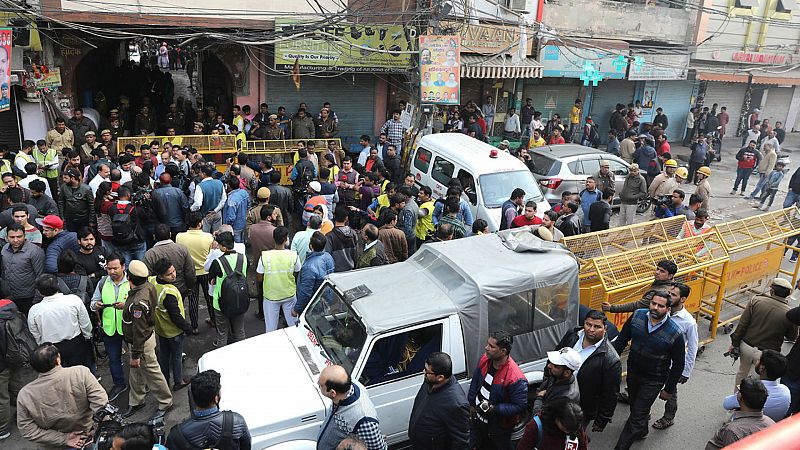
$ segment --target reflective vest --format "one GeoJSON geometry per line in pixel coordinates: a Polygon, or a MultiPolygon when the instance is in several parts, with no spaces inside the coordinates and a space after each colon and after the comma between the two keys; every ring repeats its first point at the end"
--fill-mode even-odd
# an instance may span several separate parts
{"type": "MultiPolygon", "coordinates": [[[[51,164],[54,162],[59,162],[57,150],[48,147],[47,153],[43,153],[37,149],[32,151],[32,155],[35,162],[39,165],[46,166],[49,160],[51,164]]],[[[44,177],[49,179],[58,177],[58,168],[54,169],[44,169],[44,177]]]]}
{"type": "Polygon", "coordinates": [[[0,159],[0,174],[6,173],[10,173],[12,172],[12,168],[11,163],[8,159],[0,159]]]}
{"type": "Polygon", "coordinates": [[[428,211],[427,215],[423,217],[419,217],[417,221],[416,232],[416,236],[421,242],[432,236],[435,228],[433,222],[433,213],[435,205],[433,201],[429,201],[422,204],[419,208],[420,210],[424,209],[428,211]]]}
{"type": "MultiPolygon", "coordinates": [[[[112,305],[118,302],[124,303],[127,299],[130,286],[127,280],[123,281],[118,288],[118,295],[115,291],[114,282],[107,276],[102,279],[101,300],[104,305],[112,305]]],[[[102,325],[104,333],[108,336],[123,335],[122,326],[122,311],[110,306],[102,309],[102,325]]]]}
{"type": "MultiPolygon", "coordinates": [[[[20,151],[16,156],[15,160],[14,165],[17,166],[17,160],[19,159],[23,159],[27,165],[27,163],[35,162],[34,158],[30,155],[24,153],[20,151]]],[[[17,181],[21,178],[17,177],[17,181]]],[[[24,170],[24,164],[23,166],[23,172],[24,170]]]]}
{"type": "Polygon", "coordinates": [[[157,295],[157,303],[155,313],[155,324],[154,328],[156,333],[160,336],[166,338],[171,338],[182,334],[183,330],[176,325],[171,319],[167,310],[164,305],[164,301],[167,295],[172,295],[176,298],[181,316],[185,318],[185,312],[181,294],[173,284],[160,284],[155,277],[150,277],[150,282],[155,287],[157,295]]]}
{"type": "Polygon", "coordinates": [[[390,207],[390,200],[388,194],[383,194],[377,197],[377,207],[375,212],[376,216],[376,217],[380,217],[381,211],[386,207],[390,207]]]}
{"type": "Polygon", "coordinates": [[[264,299],[271,301],[280,301],[294,296],[296,292],[296,281],[294,275],[294,270],[298,257],[297,251],[289,250],[268,250],[261,253],[261,262],[264,270],[262,286],[264,299]]]}

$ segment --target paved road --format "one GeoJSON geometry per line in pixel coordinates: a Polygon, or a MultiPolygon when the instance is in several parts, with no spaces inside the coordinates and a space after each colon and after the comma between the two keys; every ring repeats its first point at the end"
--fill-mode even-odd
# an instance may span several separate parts
{"type": "MultiPolygon", "coordinates": [[[[728,349],[729,341],[726,335],[720,334],[715,342],[708,344],[704,353],[697,361],[694,374],[689,382],[679,387],[679,409],[675,426],[665,431],[652,430],[647,440],[635,445],[636,448],[683,449],[700,449],[727,417],[721,407],[722,398],[732,392],[735,367],[731,367],[731,360],[723,357],[722,353],[728,349]]],[[[712,222],[721,222],[747,217],[757,213],[741,197],[728,195],[735,178],[735,168],[733,153],[739,147],[735,139],[725,143],[725,152],[722,162],[712,164],[712,191],[711,210],[712,222]]],[[[184,340],[186,356],[184,372],[187,378],[195,373],[199,357],[210,348],[214,339],[212,327],[201,323],[201,335],[188,337],[184,340]]],[[[612,449],[628,415],[628,406],[620,404],[613,421],[603,433],[592,434],[592,448],[612,449]]],[[[167,430],[189,415],[187,389],[174,394],[175,406],[167,417],[167,430]]],[[[21,438],[16,428],[12,426],[12,437],[2,442],[2,448],[27,450],[36,448],[21,438]]],[[[256,307],[253,303],[246,319],[247,336],[252,336],[263,332],[263,322],[253,316],[256,307]]],[[[156,408],[153,399],[148,397],[146,408],[133,417],[133,421],[146,421],[156,408]]],[[[111,378],[106,364],[101,363],[99,373],[102,377],[102,385],[111,388],[111,378]]],[[[788,174],[773,208],[779,208],[785,196],[788,179],[788,174]]],[[[663,402],[657,400],[652,416],[655,421],[663,411],[663,402]]],[[[708,321],[700,320],[701,339],[708,334],[708,321]]],[[[688,149],[677,146],[672,150],[675,155],[688,155],[688,149]]],[[[127,396],[123,395],[116,403],[124,410],[127,406],[127,396]]],[[[207,312],[201,299],[201,321],[207,317],[207,312]]],[[[800,135],[792,134],[787,142],[800,142],[800,135]]],[[[800,159],[800,155],[795,154],[796,163],[789,167],[791,175],[800,159]]],[[[639,215],[637,221],[646,221],[649,216],[639,215]]],[[[748,194],[756,181],[751,179],[748,194]]],[[[784,260],[785,268],[789,268],[788,257],[784,260]]],[[[694,187],[687,187],[686,192],[692,192],[694,187]]]]}

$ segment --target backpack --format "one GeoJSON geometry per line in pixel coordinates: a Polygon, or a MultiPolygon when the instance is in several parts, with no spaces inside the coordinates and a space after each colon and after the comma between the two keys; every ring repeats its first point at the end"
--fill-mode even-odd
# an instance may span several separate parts
{"type": "Polygon", "coordinates": [[[225,256],[218,258],[225,275],[226,275],[221,285],[219,297],[219,304],[220,310],[226,317],[233,317],[241,315],[247,312],[250,303],[249,290],[247,280],[243,273],[244,257],[242,254],[237,254],[237,258],[235,270],[231,268],[227,258],[225,256]]]}
{"type": "Polygon", "coordinates": [[[312,163],[306,160],[298,161],[296,166],[298,174],[293,183],[293,191],[296,196],[304,197],[307,193],[309,183],[314,180],[314,167],[312,163]]]}
{"type": "Polygon", "coordinates": [[[116,213],[112,217],[111,222],[114,244],[119,244],[123,245],[131,243],[137,239],[134,228],[131,214],[134,206],[128,203],[121,212],[115,204],[116,213]]]}
{"type": "Polygon", "coordinates": [[[0,333],[2,333],[2,337],[0,337],[0,343],[3,343],[5,348],[0,348],[0,352],[3,356],[6,364],[11,367],[20,368],[29,364],[31,355],[37,346],[36,342],[29,330],[25,319],[12,300],[0,300],[0,333]]]}
{"type": "Polygon", "coordinates": [[[64,294],[70,294],[78,296],[84,304],[89,304],[89,295],[87,291],[88,284],[89,280],[89,276],[82,275],[79,282],[78,286],[75,290],[71,290],[66,283],[61,277],[57,279],[60,291],[64,294]]]}
{"type": "Polygon", "coordinates": [[[596,125],[591,125],[590,127],[588,139],[592,146],[592,147],[596,148],[599,146],[600,140],[600,136],[596,125]]]}

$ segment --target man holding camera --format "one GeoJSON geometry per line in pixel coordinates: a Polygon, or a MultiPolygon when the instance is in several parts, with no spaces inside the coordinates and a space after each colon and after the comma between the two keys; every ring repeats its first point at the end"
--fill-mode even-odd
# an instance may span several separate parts
{"type": "Polygon", "coordinates": [[[673,191],[668,204],[666,198],[660,198],[656,200],[657,202],[654,212],[656,217],[660,219],[663,218],[667,218],[677,216],[682,214],[686,215],[689,210],[683,203],[686,194],[683,190],[677,189],[673,191]]]}
{"type": "Polygon", "coordinates": [[[794,341],[798,333],[798,328],[785,316],[789,309],[787,297],[792,293],[792,284],[784,278],[776,277],[771,284],[770,293],[766,295],[757,295],[746,306],[736,329],[731,335],[731,345],[728,350],[734,354],[738,353],[740,357],[738,370],[735,380],[735,389],[745,377],[753,374],[753,370],[760,357],[763,350],[770,349],[780,352],[784,337],[788,340],[794,341]]]}
{"type": "Polygon", "coordinates": [[[470,437],[470,448],[505,450],[511,449],[511,432],[518,423],[521,415],[527,409],[527,400],[528,386],[526,377],[510,355],[513,341],[513,337],[506,332],[498,331],[489,335],[485,349],[474,372],[467,397],[470,407],[470,414],[472,418],[470,437]]]}
{"type": "Polygon", "coordinates": [[[61,367],[61,357],[56,346],[46,341],[32,352],[30,364],[39,373],[38,378],[21,389],[17,398],[17,422],[21,435],[26,439],[39,445],[39,448],[80,448],[91,439],[87,434],[93,426],[92,416],[109,402],[105,391],[89,369],[83,366],[65,368],[61,367]]]}

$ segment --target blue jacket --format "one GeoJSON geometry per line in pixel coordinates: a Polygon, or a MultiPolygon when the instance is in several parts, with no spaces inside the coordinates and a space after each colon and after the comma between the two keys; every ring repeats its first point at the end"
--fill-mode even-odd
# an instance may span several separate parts
{"type": "Polygon", "coordinates": [[[155,189],[152,193],[156,214],[160,222],[164,223],[172,228],[183,226],[185,213],[189,206],[188,198],[183,193],[180,189],[172,186],[164,186],[155,189]]]}
{"type": "Polygon", "coordinates": [[[324,251],[320,252],[309,252],[303,264],[298,278],[296,298],[297,300],[293,308],[299,315],[304,310],[317,290],[324,280],[326,276],[334,272],[335,263],[332,256],[327,252],[324,251]]]}
{"type": "Polygon", "coordinates": [[[766,185],[766,189],[778,189],[778,188],[784,177],[783,171],[773,170],[768,177],[766,185]]]}
{"type": "Polygon", "coordinates": [[[592,192],[585,189],[580,192],[581,206],[584,213],[583,218],[583,225],[587,226],[591,225],[590,215],[589,212],[591,205],[597,201],[601,201],[602,197],[602,193],[596,189],[592,192]]]}
{"type": "Polygon", "coordinates": [[[51,241],[46,250],[44,272],[53,274],[57,273],[57,261],[60,254],[67,249],[71,249],[76,252],[79,251],[79,245],[76,233],[63,230],[51,241]]]}
{"type": "Polygon", "coordinates": [[[246,190],[242,189],[237,189],[229,193],[225,204],[223,208],[223,223],[232,225],[232,227],[235,231],[244,230],[246,226],[246,218],[249,207],[249,196],[246,190]]]}
{"type": "MultiPolygon", "coordinates": [[[[507,363],[499,369],[495,373],[489,397],[489,403],[495,407],[495,411],[489,420],[489,430],[500,430],[507,431],[514,426],[513,417],[522,415],[527,408],[528,384],[525,376],[513,359],[509,357],[507,363]]],[[[488,365],[493,363],[483,354],[473,374],[468,393],[467,400],[470,406],[475,406],[478,392],[482,385],[488,369],[488,365]]]]}

